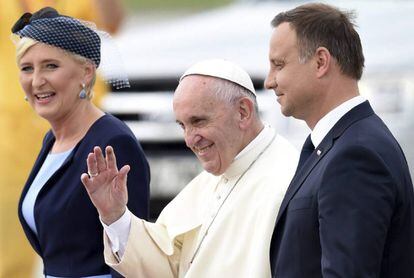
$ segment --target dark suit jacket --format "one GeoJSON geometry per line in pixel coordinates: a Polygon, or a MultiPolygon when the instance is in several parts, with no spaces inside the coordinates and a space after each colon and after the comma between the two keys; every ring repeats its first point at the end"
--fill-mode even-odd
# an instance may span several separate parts
{"type": "Polygon", "coordinates": [[[80,180],[81,174],[87,172],[86,159],[88,154],[92,151],[94,146],[99,146],[104,149],[108,145],[112,145],[116,153],[118,167],[128,164],[132,167],[128,177],[128,190],[129,198],[128,207],[133,213],[142,218],[147,218],[149,202],[149,183],[150,177],[148,163],[140,146],[130,129],[121,121],[110,115],[105,115],[94,123],[85,136],[76,146],[64,163],[51,177],[40,191],[35,204],[34,213],[38,237],[30,229],[22,215],[22,202],[29,188],[42,165],[55,140],[53,134],[49,131],[45,137],[42,148],[22,193],[19,205],[19,217],[25,233],[33,248],[43,259],[45,274],[61,277],[77,277],[108,274],[111,269],[104,263],[103,252],[103,229],[99,219],[97,211],[91,202],[85,189],[80,180]]]}
{"type": "Polygon", "coordinates": [[[413,186],[406,161],[400,146],[386,126],[373,111],[367,101],[355,107],[341,118],[326,136],[291,182],[281,206],[274,230],[271,247],[272,277],[287,278],[339,277],[348,278],[380,277],[385,278],[414,278],[414,199],[413,186]]]}

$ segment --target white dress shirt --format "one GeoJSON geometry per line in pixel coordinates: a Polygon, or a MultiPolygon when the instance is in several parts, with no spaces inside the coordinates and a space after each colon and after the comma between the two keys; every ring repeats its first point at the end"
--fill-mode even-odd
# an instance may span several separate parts
{"type": "Polygon", "coordinates": [[[352,109],[367,100],[362,96],[357,96],[353,98],[346,101],[332,110],[319,120],[315,126],[311,133],[311,140],[316,149],[323,139],[337,122],[348,112],[352,109]]]}

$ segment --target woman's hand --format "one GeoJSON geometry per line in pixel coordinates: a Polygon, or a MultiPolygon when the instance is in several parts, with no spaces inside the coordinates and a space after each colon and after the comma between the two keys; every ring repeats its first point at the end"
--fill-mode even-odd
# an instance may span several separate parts
{"type": "Polygon", "coordinates": [[[105,150],[106,153],[105,158],[100,147],[94,147],[93,153],[90,153],[87,158],[88,173],[83,173],[81,176],[81,180],[85,187],[93,204],[97,209],[102,221],[108,226],[120,218],[126,210],[126,205],[128,200],[127,183],[127,175],[130,169],[129,165],[125,165],[118,171],[115,154],[111,146],[107,146],[105,150]]]}

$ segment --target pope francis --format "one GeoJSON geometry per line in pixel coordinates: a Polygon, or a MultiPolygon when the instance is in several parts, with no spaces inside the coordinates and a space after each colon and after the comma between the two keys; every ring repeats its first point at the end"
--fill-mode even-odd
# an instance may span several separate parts
{"type": "Polygon", "coordinates": [[[126,175],[132,165],[125,165],[118,170],[115,154],[110,146],[106,147],[105,154],[96,146],[87,158],[88,174],[83,174],[81,179],[99,213],[104,229],[105,257],[106,263],[127,277],[216,277],[270,277],[269,246],[279,206],[297,165],[298,154],[294,147],[259,119],[255,90],[248,74],[238,66],[227,61],[215,59],[200,62],[192,66],[184,73],[174,94],[173,107],[177,123],[181,126],[186,144],[196,155],[204,170],[187,185],[164,209],[155,223],[150,223],[136,217],[127,209],[126,175]]]}

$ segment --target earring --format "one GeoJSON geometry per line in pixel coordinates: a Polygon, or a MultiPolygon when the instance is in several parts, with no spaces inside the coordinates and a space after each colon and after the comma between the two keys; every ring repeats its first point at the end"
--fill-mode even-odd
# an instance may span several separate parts
{"type": "Polygon", "coordinates": [[[82,99],[86,99],[87,95],[86,91],[85,90],[85,85],[86,84],[82,83],[82,89],[79,94],[79,98],[82,99]]]}
{"type": "Polygon", "coordinates": [[[27,101],[28,101],[28,97],[26,96],[24,96],[24,100],[27,101]]]}

